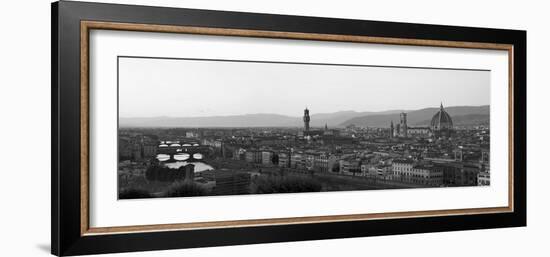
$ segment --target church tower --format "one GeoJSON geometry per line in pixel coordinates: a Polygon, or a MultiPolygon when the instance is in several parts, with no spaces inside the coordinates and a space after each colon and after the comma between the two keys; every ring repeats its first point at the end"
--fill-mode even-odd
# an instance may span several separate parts
{"type": "Polygon", "coordinates": [[[304,130],[305,132],[309,132],[310,126],[309,124],[310,120],[309,111],[306,106],[306,109],[304,111],[303,122],[304,120],[304,130]]]}
{"type": "Polygon", "coordinates": [[[392,120],[390,125],[390,129],[389,138],[393,138],[394,136],[394,127],[393,120],[392,120]]]}
{"type": "Polygon", "coordinates": [[[408,137],[408,133],[407,128],[408,130],[407,119],[407,113],[403,112],[400,115],[400,129],[399,133],[401,137],[408,137]]]}

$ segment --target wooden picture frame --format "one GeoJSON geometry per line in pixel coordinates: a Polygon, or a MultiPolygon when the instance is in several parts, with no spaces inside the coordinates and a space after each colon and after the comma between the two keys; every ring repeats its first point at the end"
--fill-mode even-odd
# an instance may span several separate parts
{"type": "Polygon", "coordinates": [[[245,244],[414,233],[526,226],[526,31],[367,21],[184,9],[61,1],[52,4],[52,251],[56,255],[71,255],[245,244]],[[183,222],[175,224],[99,227],[89,227],[89,129],[89,32],[95,30],[106,30],[174,33],[261,38],[275,38],[318,41],[347,42],[477,49],[495,49],[508,51],[509,143],[508,160],[500,160],[509,162],[508,206],[500,207],[356,214],[199,222],[183,222]]]}

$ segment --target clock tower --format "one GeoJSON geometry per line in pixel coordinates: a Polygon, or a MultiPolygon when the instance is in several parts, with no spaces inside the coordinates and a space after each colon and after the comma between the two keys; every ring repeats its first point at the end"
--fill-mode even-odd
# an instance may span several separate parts
{"type": "Polygon", "coordinates": [[[303,122],[304,120],[304,130],[305,132],[309,132],[310,126],[309,124],[310,120],[309,111],[306,106],[306,109],[304,111],[303,122]]]}

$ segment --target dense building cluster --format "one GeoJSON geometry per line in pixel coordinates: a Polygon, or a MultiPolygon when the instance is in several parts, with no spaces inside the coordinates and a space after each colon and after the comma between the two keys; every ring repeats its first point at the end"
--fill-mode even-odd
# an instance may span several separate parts
{"type": "Polygon", "coordinates": [[[387,128],[362,127],[351,125],[344,128],[310,127],[309,109],[305,108],[303,116],[304,128],[192,128],[122,129],[119,136],[119,160],[140,161],[145,163],[159,161],[159,156],[163,155],[164,160],[192,159],[197,152],[201,158],[194,158],[207,163],[227,164],[227,168],[216,165],[216,169],[230,169],[255,172],[259,169],[322,174],[337,176],[371,178],[378,183],[387,183],[394,187],[429,187],[490,185],[489,145],[490,141],[489,128],[485,126],[455,127],[451,117],[441,104],[439,111],[433,115],[429,127],[415,127],[407,125],[407,113],[401,113],[397,125],[389,119],[387,128]]]}

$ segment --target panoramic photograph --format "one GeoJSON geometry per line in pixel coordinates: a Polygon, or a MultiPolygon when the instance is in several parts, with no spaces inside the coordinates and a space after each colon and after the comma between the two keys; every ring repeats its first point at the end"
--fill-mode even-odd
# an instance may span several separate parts
{"type": "Polygon", "coordinates": [[[363,190],[419,189],[442,190],[449,187],[490,186],[490,70],[478,70],[413,67],[392,67],[346,64],[306,63],[120,56],[118,62],[118,200],[126,199],[319,192],[363,190]]]}

